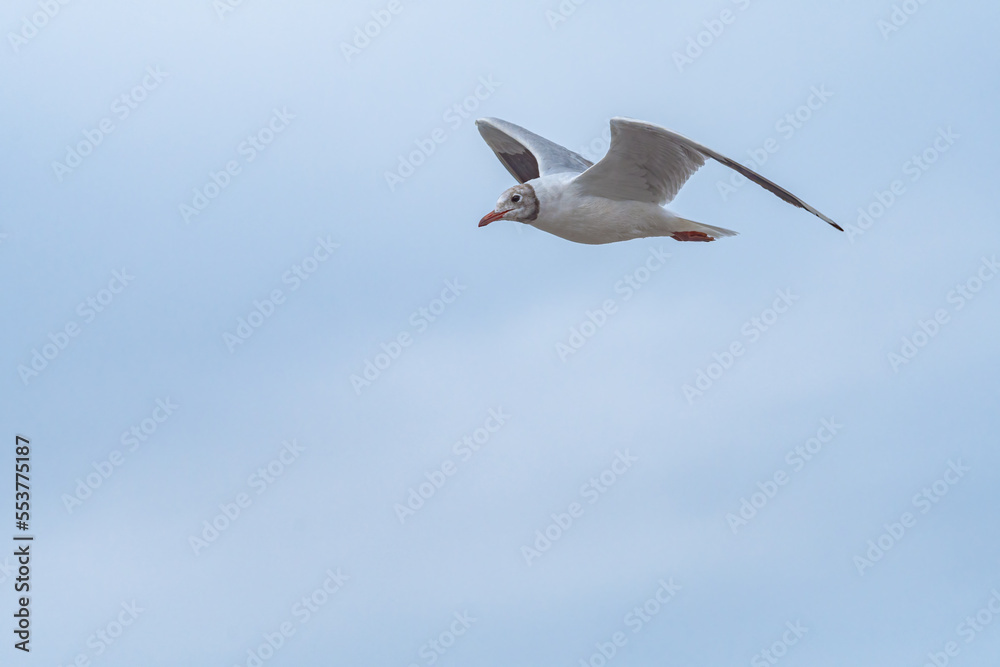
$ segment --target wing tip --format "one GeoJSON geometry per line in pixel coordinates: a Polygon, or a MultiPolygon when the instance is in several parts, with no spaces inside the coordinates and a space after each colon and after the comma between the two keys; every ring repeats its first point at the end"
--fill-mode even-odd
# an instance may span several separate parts
{"type": "Polygon", "coordinates": [[[842,232],[846,231],[842,227],[830,218],[824,215],[817,212],[818,217],[819,217],[833,227],[842,232]]]}
{"type": "Polygon", "coordinates": [[[488,128],[495,131],[504,132],[501,126],[504,122],[500,119],[492,117],[483,117],[475,120],[475,125],[481,134],[488,128]]]}
{"type": "Polygon", "coordinates": [[[488,126],[501,131],[508,131],[503,129],[503,125],[514,125],[497,117],[482,117],[475,120],[476,127],[488,126]]]}

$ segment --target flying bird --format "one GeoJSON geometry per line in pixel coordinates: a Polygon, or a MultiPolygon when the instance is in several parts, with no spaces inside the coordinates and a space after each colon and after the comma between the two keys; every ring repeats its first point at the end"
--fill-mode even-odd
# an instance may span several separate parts
{"type": "Polygon", "coordinates": [[[577,243],[601,244],[645,237],[668,236],[680,241],[713,242],[716,238],[737,235],[735,231],[696,222],[680,217],[663,207],[673,199],[686,181],[710,158],[731,168],[793,205],[805,209],[839,230],[844,231],[837,223],[783,188],[737,162],[674,132],[647,122],[617,117],[611,120],[611,140],[609,152],[596,165],[580,155],[514,124],[495,118],[483,118],[476,121],[480,133],[504,166],[519,183],[501,194],[494,210],[480,220],[480,228],[498,220],[518,221],[577,243]]]}

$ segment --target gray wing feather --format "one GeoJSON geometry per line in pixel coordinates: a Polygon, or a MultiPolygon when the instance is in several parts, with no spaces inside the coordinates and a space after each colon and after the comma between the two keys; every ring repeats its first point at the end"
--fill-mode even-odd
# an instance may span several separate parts
{"type": "Polygon", "coordinates": [[[594,166],[575,179],[575,183],[587,193],[612,199],[645,201],[662,205],[672,200],[686,181],[710,158],[736,171],[792,205],[805,209],[839,230],[844,231],[835,222],[785,189],[737,162],[681,135],[652,124],[624,118],[613,118],[611,122],[612,139],[609,153],[594,166]]]}
{"type": "Polygon", "coordinates": [[[510,173],[521,183],[554,173],[582,173],[594,164],[578,154],[512,123],[495,118],[482,118],[475,122],[484,139],[510,173]]]}

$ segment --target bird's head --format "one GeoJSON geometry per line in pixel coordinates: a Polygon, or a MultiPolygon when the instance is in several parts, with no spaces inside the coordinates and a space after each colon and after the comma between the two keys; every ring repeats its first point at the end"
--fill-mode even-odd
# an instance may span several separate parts
{"type": "Polygon", "coordinates": [[[519,184],[508,189],[500,196],[494,210],[482,218],[478,227],[483,227],[497,220],[509,220],[528,223],[536,219],[539,211],[539,202],[533,187],[528,184],[519,184]]]}

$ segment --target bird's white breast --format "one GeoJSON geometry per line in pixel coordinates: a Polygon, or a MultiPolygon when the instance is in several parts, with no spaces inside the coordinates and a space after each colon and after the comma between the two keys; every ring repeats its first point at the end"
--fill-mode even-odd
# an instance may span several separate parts
{"type": "Polygon", "coordinates": [[[670,221],[676,218],[658,205],[645,202],[612,200],[602,197],[580,194],[573,185],[574,174],[555,174],[530,181],[539,200],[539,215],[531,224],[537,228],[574,242],[589,244],[602,244],[650,236],[670,235],[673,231],[670,221]]]}

